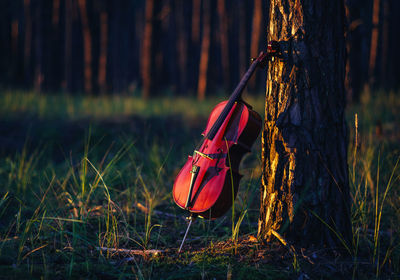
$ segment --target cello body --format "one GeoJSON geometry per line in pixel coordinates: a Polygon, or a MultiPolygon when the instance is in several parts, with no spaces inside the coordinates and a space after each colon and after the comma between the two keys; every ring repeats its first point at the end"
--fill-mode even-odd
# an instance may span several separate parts
{"type": "Polygon", "coordinates": [[[256,68],[265,68],[269,60],[273,57],[284,58],[279,43],[275,41],[270,41],[265,52],[261,52],[253,62],[228,100],[220,103],[214,108],[209,117],[205,131],[202,133],[203,138],[191,157],[190,155],[175,179],[173,189],[173,197],[176,204],[191,213],[192,218],[198,216],[208,219],[215,219],[223,215],[233,204],[238,191],[239,182],[242,177],[239,173],[239,165],[244,154],[251,151],[251,147],[261,131],[262,121],[260,116],[246,103],[242,101],[241,96],[244,89],[256,68]]]}
{"type": "Polygon", "coordinates": [[[173,190],[173,197],[176,204],[180,207],[194,214],[207,219],[214,219],[223,215],[233,204],[238,191],[239,182],[242,176],[239,173],[239,166],[242,158],[245,153],[250,152],[252,145],[260,133],[262,121],[260,115],[256,112],[252,110],[250,106],[240,101],[235,101],[233,105],[229,108],[228,100],[218,104],[213,110],[209,117],[205,131],[202,134],[204,137],[198,148],[187,160],[177,176],[174,183],[173,190]],[[217,120],[224,114],[224,108],[226,117],[221,120],[217,120]],[[222,124],[215,129],[217,121],[222,124]]]}
{"type": "Polygon", "coordinates": [[[207,219],[215,219],[222,216],[233,204],[237,194],[241,177],[239,170],[240,163],[243,155],[250,151],[261,130],[262,122],[260,115],[241,99],[241,95],[249,80],[257,68],[265,68],[269,60],[274,57],[285,59],[285,53],[281,48],[280,43],[276,41],[269,41],[266,51],[260,53],[258,57],[254,60],[227,101],[219,103],[212,111],[208,120],[206,128],[202,134],[202,140],[194,151],[193,155],[189,157],[174,181],[173,190],[173,198],[176,204],[190,213],[188,226],[178,251],[180,252],[192,223],[197,216],[207,219]]]}

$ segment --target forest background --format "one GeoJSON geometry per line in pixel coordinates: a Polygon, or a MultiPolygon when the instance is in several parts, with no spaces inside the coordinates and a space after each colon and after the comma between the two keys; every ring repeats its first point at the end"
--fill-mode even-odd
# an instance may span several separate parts
{"type": "MultiPolygon", "coordinates": [[[[177,278],[228,279],[235,278],[252,279],[400,279],[400,210],[399,165],[400,83],[399,52],[400,0],[346,0],[346,69],[347,121],[349,133],[349,150],[348,157],[351,197],[352,244],[347,244],[351,256],[346,260],[330,257],[322,250],[305,250],[296,247],[297,254],[277,240],[262,247],[257,241],[257,221],[260,207],[259,196],[261,181],[261,144],[258,138],[253,152],[244,158],[240,170],[244,176],[233,209],[216,221],[197,220],[193,225],[181,256],[177,251],[186,228],[185,212],[174,204],[171,194],[173,182],[185,160],[201,138],[201,132],[213,107],[230,93],[257,54],[266,47],[269,1],[255,0],[119,0],[2,0],[0,8],[0,278],[129,278],[140,279],[177,278]],[[137,250],[133,254],[115,249],[137,250]]],[[[263,115],[265,104],[265,71],[258,71],[244,92],[244,99],[263,115]]]]}
{"type": "MultiPolygon", "coordinates": [[[[0,84],[2,88],[34,89],[38,92],[64,93],[73,94],[81,92],[94,95],[105,94],[135,94],[145,97],[165,95],[197,96],[202,100],[204,96],[232,90],[249,65],[251,60],[266,47],[266,40],[269,2],[260,0],[248,1],[237,0],[229,1],[174,0],[160,1],[150,0],[146,1],[65,0],[0,1],[0,73],[0,84]]],[[[393,89],[399,86],[399,54],[400,38],[396,35],[400,24],[400,2],[393,0],[347,0],[347,49],[348,53],[346,86],[350,100],[357,100],[367,84],[376,88],[393,89]]],[[[262,92],[265,87],[263,72],[249,86],[251,92],[262,92]]]]}

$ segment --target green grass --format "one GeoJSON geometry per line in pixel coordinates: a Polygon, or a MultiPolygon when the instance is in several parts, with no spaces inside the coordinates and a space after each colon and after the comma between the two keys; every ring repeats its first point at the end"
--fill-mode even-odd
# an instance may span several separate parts
{"type": "MultiPolygon", "coordinates": [[[[305,274],[314,279],[337,279],[344,275],[348,278],[359,279],[384,278],[400,279],[400,232],[399,147],[400,134],[395,130],[399,125],[400,97],[393,93],[380,92],[374,95],[363,95],[360,105],[349,107],[347,111],[350,135],[349,152],[349,168],[352,203],[353,244],[348,244],[352,259],[340,265],[331,260],[313,265],[298,253],[294,268],[291,253],[274,242],[266,248],[248,240],[257,233],[258,197],[260,179],[260,149],[257,142],[255,152],[244,159],[241,171],[245,176],[232,212],[215,221],[197,220],[192,227],[183,253],[178,256],[176,252],[185,229],[184,212],[174,205],[171,195],[173,179],[198,140],[211,110],[222,98],[210,99],[200,103],[191,98],[157,98],[146,102],[134,96],[89,97],[61,95],[48,96],[22,92],[3,92],[0,96],[1,139],[0,156],[0,278],[98,278],[177,279],[184,278],[207,279],[296,279],[305,274]],[[97,247],[164,250],[163,255],[129,258],[125,255],[97,251],[97,247]],[[354,117],[356,112],[358,117],[358,146],[354,145],[355,132],[354,117]],[[380,126],[383,132],[376,132],[380,126]],[[175,218],[162,213],[173,214],[175,218]]],[[[263,116],[264,96],[246,98],[263,116]]]]}

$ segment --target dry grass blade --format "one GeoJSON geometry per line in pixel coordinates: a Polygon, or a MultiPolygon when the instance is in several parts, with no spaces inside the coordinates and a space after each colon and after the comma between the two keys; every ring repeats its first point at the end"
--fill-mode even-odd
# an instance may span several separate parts
{"type": "Polygon", "coordinates": [[[40,250],[41,249],[49,245],[47,244],[45,244],[39,247],[34,249],[23,256],[22,260],[23,260],[33,253],[40,250]]]}

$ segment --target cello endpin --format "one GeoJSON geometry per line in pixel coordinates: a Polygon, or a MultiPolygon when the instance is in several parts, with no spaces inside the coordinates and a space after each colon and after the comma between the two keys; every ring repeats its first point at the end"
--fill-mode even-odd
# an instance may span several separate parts
{"type": "Polygon", "coordinates": [[[188,218],[190,220],[184,236],[178,251],[178,254],[180,254],[182,248],[185,241],[190,228],[192,223],[195,218],[192,213],[188,218]]]}

